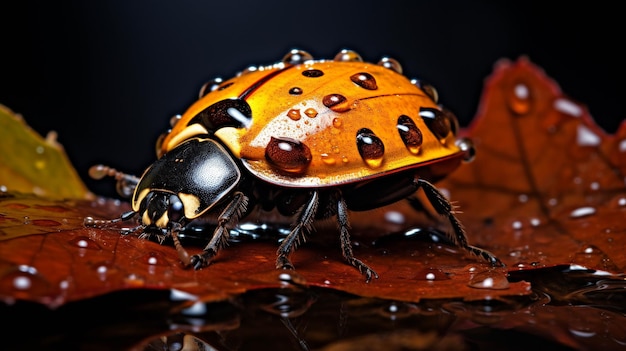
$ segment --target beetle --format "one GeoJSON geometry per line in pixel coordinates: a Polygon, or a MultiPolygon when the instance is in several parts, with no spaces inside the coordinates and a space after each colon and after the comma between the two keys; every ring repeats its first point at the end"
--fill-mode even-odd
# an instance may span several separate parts
{"type": "MultiPolygon", "coordinates": [[[[455,114],[439,104],[437,90],[427,83],[405,77],[398,61],[386,56],[376,64],[365,62],[355,51],[343,50],[331,60],[316,60],[306,51],[294,49],[273,65],[248,67],[229,80],[214,79],[202,87],[199,98],[184,114],[172,119],[172,128],[156,140],[157,160],[138,178],[102,165],[93,166],[90,173],[93,178],[116,177],[119,194],[131,197],[132,211],[121,215],[117,220],[128,220],[138,215],[143,233],[154,231],[171,236],[182,261],[186,266],[199,269],[207,266],[229,239],[229,229],[255,209],[259,211],[275,211],[291,219],[291,230],[277,249],[276,268],[295,269],[289,257],[311,231],[316,219],[336,217],[342,253],[346,261],[360,271],[368,282],[379,275],[364,262],[354,256],[349,233],[349,211],[367,211],[406,199],[414,203],[420,190],[435,211],[449,223],[448,239],[468,254],[497,266],[504,266],[495,255],[481,248],[469,245],[466,234],[449,201],[433,184],[473,157],[474,149],[470,139],[457,137],[459,127],[455,114]],[[179,233],[191,222],[208,213],[217,214],[217,224],[212,236],[201,253],[189,256],[178,240],[179,233]]],[[[87,225],[101,225],[107,221],[87,218],[87,225]]]]}

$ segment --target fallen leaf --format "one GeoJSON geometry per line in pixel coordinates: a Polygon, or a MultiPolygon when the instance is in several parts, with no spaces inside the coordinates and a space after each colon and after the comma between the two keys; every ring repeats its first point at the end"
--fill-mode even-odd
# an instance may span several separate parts
{"type": "Polygon", "coordinates": [[[44,138],[31,129],[20,115],[16,114],[4,106],[0,104],[0,150],[4,150],[0,154],[0,187],[5,191],[18,192],[33,194],[51,199],[74,198],[87,198],[92,196],[69,161],[62,146],[56,141],[56,132],[51,132],[44,138]]]}
{"type": "MultiPolygon", "coordinates": [[[[365,213],[353,213],[351,217],[355,256],[370,264],[381,276],[369,283],[341,258],[336,227],[320,222],[317,232],[293,254],[295,272],[276,270],[274,265],[278,239],[234,242],[220,252],[211,266],[198,271],[182,268],[172,245],[120,235],[121,224],[105,229],[87,228],[82,225],[84,217],[113,218],[128,209],[128,204],[107,200],[50,200],[6,193],[0,204],[0,297],[9,302],[19,298],[53,306],[114,291],[138,288],[171,289],[184,292],[204,301],[217,301],[251,290],[300,284],[344,291],[360,296],[405,301],[428,299],[485,300],[530,294],[530,285],[524,281],[515,282],[507,280],[507,273],[562,264],[605,270],[607,275],[623,273],[626,257],[623,251],[625,226],[621,220],[626,212],[626,192],[624,188],[624,124],[616,136],[607,135],[597,127],[582,105],[567,99],[546,75],[524,57],[515,62],[501,62],[487,81],[479,113],[470,127],[463,131],[475,141],[478,155],[475,161],[463,166],[440,184],[462,211],[459,216],[467,229],[470,243],[493,251],[508,267],[495,269],[465,256],[456,247],[431,239],[423,218],[403,202],[365,213]],[[423,234],[410,237],[402,234],[421,226],[423,234]]],[[[201,251],[201,246],[185,245],[192,254],[201,251]]]]}
{"type": "Polygon", "coordinates": [[[466,131],[476,143],[477,156],[474,162],[466,164],[438,185],[448,190],[452,199],[460,205],[463,213],[459,215],[475,244],[488,246],[512,269],[536,268],[564,264],[577,264],[588,268],[623,273],[626,262],[626,223],[622,220],[626,214],[626,123],[622,123],[616,135],[609,135],[596,125],[585,106],[568,98],[554,81],[550,80],[541,69],[523,57],[515,62],[504,60],[498,63],[493,74],[487,80],[478,114],[466,131]]]}

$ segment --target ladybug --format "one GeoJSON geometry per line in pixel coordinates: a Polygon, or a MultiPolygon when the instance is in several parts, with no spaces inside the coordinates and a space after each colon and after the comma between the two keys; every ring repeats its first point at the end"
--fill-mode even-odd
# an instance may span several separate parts
{"type": "MultiPolygon", "coordinates": [[[[343,257],[369,280],[379,275],[364,262],[354,257],[349,234],[349,211],[366,211],[407,199],[416,204],[417,194],[420,189],[437,213],[449,222],[451,230],[445,234],[453,243],[471,255],[497,266],[504,264],[492,253],[469,244],[462,226],[454,214],[453,206],[433,184],[473,157],[474,150],[470,139],[457,138],[458,122],[453,113],[439,104],[436,90],[429,84],[404,76],[399,61],[386,57],[376,64],[364,62],[355,51],[343,50],[331,60],[315,60],[308,52],[293,49],[276,64],[247,68],[229,80],[215,79],[203,86],[198,100],[189,107],[183,115],[171,119],[172,128],[158,139],[156,147],[158,159],[138,178],[103,165],[93,166],[89,173],[95,178],[115,176],[119,194],[131,197],[132,210],[113,221],[128,220],[138,215],[143,233],[157,232],[171,237],[183,263],[196,269],[205,268],[229,240],[229,230],[240,219],[256,211],[267,213],[274,211],[290,219],[291,229],[277,250],[276,268],[295,269],[289,257],[311,231],[315,220],[336,217],[343,257]],[[177,237],[189,223],[206,214],[217,214],[217,225],[210,240],[201,253],[189,256],[177,237]]],[[[87,218],[87,225],[103,225],[106,221],[87,218]]]]}

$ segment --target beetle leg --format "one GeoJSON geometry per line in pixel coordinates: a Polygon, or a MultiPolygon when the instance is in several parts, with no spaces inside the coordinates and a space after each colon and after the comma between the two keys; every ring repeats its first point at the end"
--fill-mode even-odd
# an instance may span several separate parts
{"type": "Polygon", "coordinates": [[[196,270],[208,266],[211,260],[223,246],[227,244],[230,233],[226,225],[233,221],[237,221],[242,214],[246,212],[247,205],[249,198],[240,192],[236,192],[231,200],[221,213],[218,218],[217,226],[210,241],[200,254],[193,255],[189,261],[189,265],[193,266],[196,270]]]}
{"type": "Polygon", "coordinates": [[[348,208],[343,198],[339,198],[337,205],[337,217],[340,233],[340,238],[342,253],[344,257],[350,264],[358,269],[366,278],[366,283],[371,280],[372,276],[378,279],[378,274],[362,261],[354,257],[349,232],[350,227],[348,217],[348,208]]]}
{"type": "Polygon", "coordinates": [[[191,265],[191,259],[188,253],[185,249],[180,242],[178,235],[182,229],[182,225],[177,222],[172,222],[172,226],[170,232],[175,248],[178,254],[180,260],[186,268],[191,265]]]}
{"type": "Polygon", "coordinates": [[[448,217],[447,218],[452,227],[453,233],[446,233],[447,238],[451,240],[454,244],[470,253],[470,254],[490,263],[494,266],[501,267],[505,265],[492,253],[483,249],[469,245],[467,239],[464,228],[454,214],[454,209],[452,205],[438,189],[428,181],[418,178],[416,181],[419,187],[423,189],[426,196],[438,214],[448,217]]]}
{"type": "Polygon", "coordinates": [[[276,268],[289,269],[294,269],[293,264],[289,261],[289,256],[294,249],[302,242],[304,241],[306,232],[310,232],[312,230],[312,226],[319,203],[319,195],[317,191],[313,191],[311,196],[306,204],[299,210],[298,219],[295,225],[287,236],[282,242],[278,250],[277,251],[276,268]]]}

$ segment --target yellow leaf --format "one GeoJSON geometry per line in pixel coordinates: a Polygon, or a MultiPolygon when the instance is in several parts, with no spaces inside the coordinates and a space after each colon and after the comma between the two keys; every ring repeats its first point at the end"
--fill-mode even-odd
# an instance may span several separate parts
{"type": "Polygon", "coordinates": [[[94,196],[88,190],[67,157],[63,148],[56,140],[56,132],[49,132],[45,139],[27,125],[22,117],[3,105],[0,106],[0,190],[13,193],[17,192],[35,195],[52,199],[73,198],[90,198],[94,196]]]}

